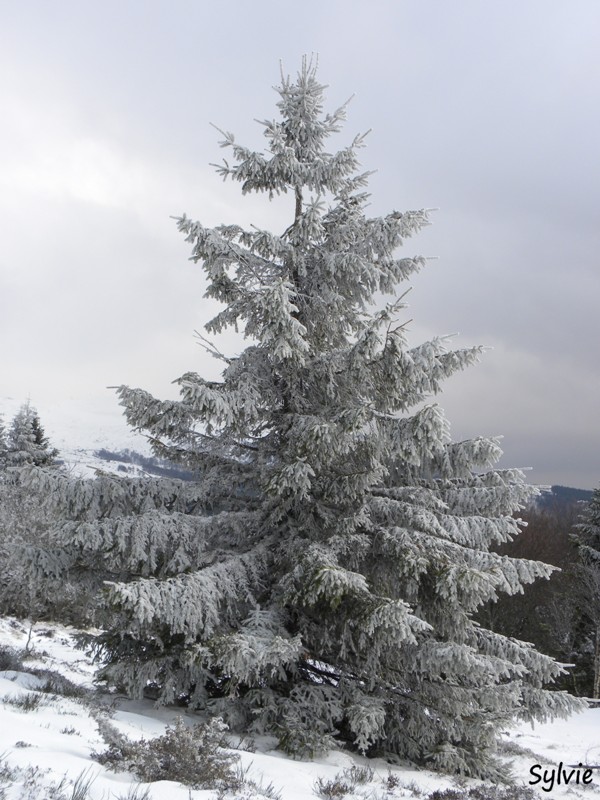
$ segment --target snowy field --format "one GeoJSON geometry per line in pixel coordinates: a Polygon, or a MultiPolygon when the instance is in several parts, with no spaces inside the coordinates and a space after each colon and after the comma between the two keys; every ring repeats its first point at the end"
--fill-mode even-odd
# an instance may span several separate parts
{"type": "MultiPolygon", "coordinates": [[[[13,771],[13,782],[0,798],[33,800],[60,797],[55,787],[63,780],[63,797],[73,797],[73,782],[80,776],[91,783],[87,797],[92,800],[132,797],[137,781],[131,774],[111,772],[92,759],[92,752],[106,750],[87,700],[40,691],[48,679],[19,670],[0,670],[0,764],[13,771]]],[[[373,770],[372,780],[356,787],[346,800],[425,797],[434,790],[457,786],[453,780],[424,770],[391,766],[382,760],[366,760],[337,749],[326,757],[307,762],[291,760],[274,749],[275,740],[264,737],[257,740],[254,752],[238,749],[240,764],[247,772],[247,779],[264,790],[272,784],[270,796],[288,800],[319,797],[314,786],[318,780],[329,781],[354,765],[370,765],[373,770]]],[[[550,775],[556,775],[561,761],[569,774],[569,765],[600,765],[600,709],[590,709],[568,720],[533,727],[524,724],[507,733],[506,740],[520,753],[513,757],[513,771],[517,782],[526,785],[538,774],[539,797],[569,798],[597,796],[600,791],[600,770],[594,772],[590,786],[554,785],[550,788],[550,775]]],[[[71,629],[39,622],[31,632],[28,646],[31,656],[25,660],[26,670],[54,670],[84,689],[93,690],[94,667],[86,654],[74,648],[71,629]]],[[[158,737],[182,712],[187,723],[195,719],[181,710],[153,709],[151,701],[131,702],[124,698],[104,695],[94,700],[109,709],[111,723],[131,739],[158,737]]],[[[198,800],[218,797],[215,791],[191,790],[168,780],[137,787],[138,798],[147,787],[147,800],[198,800]]],[[[0,645],[22,650],[27,644],[30,631],[22,622],[0,618],[0,645]]],[[[259,789],[247,788],[228,796],[249,800],[268,796],[259,789]]],[[[240,737],[230,736],[232,749],[240,748],[240,737]]]]}

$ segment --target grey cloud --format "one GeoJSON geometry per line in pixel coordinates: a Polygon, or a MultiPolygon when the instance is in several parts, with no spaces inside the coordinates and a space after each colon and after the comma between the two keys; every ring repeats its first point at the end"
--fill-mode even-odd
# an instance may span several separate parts
{"type": "Polygon", "coordinates": [[[202,278],[168,215],[184,212],[209,224],[234,221],[281,230],[289,224],[290,205],[240,197],[239,187],[220,183],[207,165],[222,158],[212,121],[254,146],[262,146],[260,127],[252,120],[273,116],[279,58],[293,73],[302,53],[318,52],[331,107],[356,93],[340,143],[373,126],[362,161],[379,172],[372,178],[372,213],[436,206],[432,227],[405,246],[406,252],[440,256],[413,283],[408,316],[414,316],[414,336],[461,331],[460,343],[495,344],[478,369],[455,378],[439,401],[447,408],[457,436],[504,432],[508,459],[536,467],[531,479],[593,487],[600,479],[600,433],[597,422],[600,339],[598,256],[600,203],[597,33],[600,28],[600,8],[595,0],[573,0],[568,5],[536,0],[523,4],[384,2],[374,5],[308,1],[299,9],[269,0],[218,7],[184,0],[172,7],[157,3],[88,5],[68,1],[52,7],[13,4],[3,17],[6,45],[0,55],[0,98],[8,120],[0,132],[0,205],[5,233],[0,244],[0,345],[5,379],[40,394],[58,388],[126,381],[162,393],[174,391],[168,382],[187,369],[215,371],[191,336],[213,312],[203,299],[202,278]]]}

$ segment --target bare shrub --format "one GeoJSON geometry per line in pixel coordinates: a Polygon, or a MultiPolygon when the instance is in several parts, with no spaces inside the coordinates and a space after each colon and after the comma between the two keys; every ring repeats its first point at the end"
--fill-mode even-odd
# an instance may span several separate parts
{"type": "Polygon", "coordinates": [[[140,781],[149,782],[164,780],[175,781],[195,789],[239,789],[239,779],[234,768],[239,756],[226,751],[228,744],[225,733],[227,728],[221,719],[216,718],[205,724],[198,724],[188,728],[180,716],[173,726],[168,726],[164,735],[150,740],[143,739],[133,742],[118,732],[114,726],[105,719],[97,718],[99,730],[109,748],[105,752],[91,754],[98,762],[116,771],[127,770],[135,774],[140,781]]]}

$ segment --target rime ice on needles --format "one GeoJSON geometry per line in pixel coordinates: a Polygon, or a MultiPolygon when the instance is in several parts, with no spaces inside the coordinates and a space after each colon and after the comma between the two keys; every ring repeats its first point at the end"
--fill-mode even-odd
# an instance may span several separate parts
{"type": "Polygon", "coordinates": [[[4,444],[0,435],[0,456],[5,451],[6,464],[13,467],[31,464],[38,466],[52,466],[59,451],[50,446],[49,441],[45,434],[37,410],[28,402],[22,405],[13,419],[4,444]]]}
{"type": "Polygon", "coordinates": [[[366,217],[368,173],[360,172],[358,157],[363,135],[333,154],[326,149],[329,137],[342,129],[346,108],[326,115],[314,65],[304,62],[296,79],[281,78],[278,120],[263,122],[268,150],[256,153],[223,132],[223,146],[231,157],[218,168],[223,177],[241,183],[242,191],[290,198],[290,225],[280,234],[228,224],[210,229],[184,215],[177,222],[208,282],[206,295],[223,303],[223,310],[205,326],[210,335],[234,325],[252,341],[238,357],[227,358],[221,382],[208,381],[192,371],[179,378],[180,401],[159,401],[143,390],[121,386],[117,392],[129,423],[149,436],[156,452],[197,472],[196,482],[102,478],[91,486],[44,478],[71,517],[55,537],[89,562],[90,555],[109,577],[107,593],[114,612],[106,634],[97,641],[108,660],[102,675],[138,693],[152,680],[165,702],[179,696],[225,717],[232,726],[277,733],[283,746],[298,753],[314,752],[338,734],[364,752],[387,751],[446,770],[492,776],[499,770],[494,755],[496,732],[514,718],[569,712],[576,701],[543,688],[562,668],[529,646],[481,628],[473,617],[483,603],[550,573],[547,565],[498,556],[489,547],[517,535],[520,523],[512,516],[533,493],[518,470],[493,468],[500,455],[498,440],[482,438],[453,443],[444,413],[432,401],[446,378],[477,361],[481,348],[454,349],[443,337],[409,348],[402,321],[403,298],[373,312],[375,293],[391,293],[426,262],[419,254],[399,257],[396,250],[430,221],[425,210],[366,217]]]}

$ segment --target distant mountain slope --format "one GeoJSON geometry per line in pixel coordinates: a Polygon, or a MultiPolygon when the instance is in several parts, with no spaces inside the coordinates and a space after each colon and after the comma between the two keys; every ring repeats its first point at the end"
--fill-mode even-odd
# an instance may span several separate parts
{"type": "Polygon", "coordinates": [[[192,480],[194,475],[191,471],[185,470],[167,461],[153,456],[149,457],[128,449],[116,452],[103,448],[94,452],[95,457],[109,464],[117,464],[117,471],[121,473],[136,474],[142,473],[186,480],[192,480]]]}
{"type": "MultiPolygon", "coordinates": [[[[146,438],[135,433],[128,427],[118,405],[113,397],[85,398],[64,398],[59,401],[29,397],[2,395],[0,399],[0,413],[7,428],[22,404],[28,400],[38,412],[42,426],[52,445],[59,450],[59,459],[70,472],[81,477],[93,477],[97,469],[115,473],[124,473],[116,461],[110,462],[95,453],[104,449],[116,452],[134,451],[143,456],[152,456],[146,438]]],[[[126,471],[132,475],[130,459],[124,459],[122,463],[127,467],[126,471]]],[[[145,474],[141,465],[137,473],[145,474]]]]}
{"type": "Polygon", "coordinates": [[[67,398],[58,402],[6,395],[0,397],[0,414],[7,429],[18,410],[28,399],[33,407],[38,411],[42,425],[51,445],[59,450],[58,459],[70,473],[80,477],[94,477],[98,471],[133,477],[156,475],[189,480],[193,475],[177,466],[153,456],[147,438],[129,428],[113,396],[93,398],[84,401],[67,398]]]}
{"type": "Polygon", "coordinates": [[[550,492],[545,492],[537,499],[537,506],[543,510],[555,510],[564,511],[580,503],[591,501],[593,491],[558,485],[552,485],[550,492]]]}

